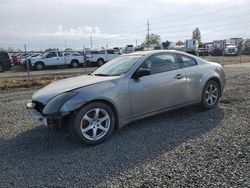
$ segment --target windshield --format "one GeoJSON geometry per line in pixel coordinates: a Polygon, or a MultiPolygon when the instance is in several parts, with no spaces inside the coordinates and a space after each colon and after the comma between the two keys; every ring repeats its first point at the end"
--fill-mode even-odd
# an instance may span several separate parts
{"type": "Polygon", "coordinates": [[[127,73],[136,63],[141,56],[120,56],[110,61],[99,68],[91,75],[102,76],[118,76],[127,73]]]}

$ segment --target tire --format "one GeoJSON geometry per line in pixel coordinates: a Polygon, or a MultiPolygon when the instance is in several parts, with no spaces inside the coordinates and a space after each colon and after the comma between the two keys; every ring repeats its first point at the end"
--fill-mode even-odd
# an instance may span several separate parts
{"type": "Polygon", "coordinates": [[[43,62],[37,62],[36,64],[35,62],[34,69],[39,71],[41,70],[44,70],[45,68],[45,66],[43,62]]]}
{"type": "Polygon", "coordinates": [[[97,66],[102,66],[104,64],[104,60],[102,59],[98,59],[97,64],[99,65],[97,66]]]}
{"type": "Polygon", "coordinates": [[[203,90],[202,96],[202,100],[201,105],[203,109],[210,109],[215,108],[218,102],[220,97],[220,86],[217,81],[213,80],[209,80],[211,81],[208,81],[203,90]]]}
{"type": "Polygon", "coordinates": [[[72,60],[71,63],[70,67],[71,66],[73,68],[77,68],[79,66],[79,62],[76,60],[72,60]]]}
{"type": "Polygon", "coordinates": [[[110,107],[104,103],[97,102],[93,102],[82,107],[77,113],[72,116],[72,123],[69,128],[72,135],[72,136],[76,138],[81,142],[88,145],[95,145],[103,142],[107,140],[111,135],[113,131],[115,124],[115,118],[114,113],[110,107]]]}
{"type": "Polygon", "coordinates": [[[5,67],[1,64],[0,65],[0,72],[4,72],[5,71],[5,67]]]}

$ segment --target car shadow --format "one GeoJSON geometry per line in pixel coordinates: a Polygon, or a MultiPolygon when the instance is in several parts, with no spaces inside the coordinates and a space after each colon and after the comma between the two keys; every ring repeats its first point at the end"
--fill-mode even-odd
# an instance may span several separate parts
{"type": "Polygon", "coordinates": [[[181,145],[185,146],[185,142],[191,139],[194,139],[210,131],[220,124],[224,117],[224,109],[219,107],[208,111],[202,111],[197,107],[189,107],[182,109],[168,112],[132,123],[120,130],[115,131],[111,138],[107,141],[99,145],[90,147],[79,143],[73,139],[67,133],[59,133],[40,126],[20,134],[12,139],[1,141],[0,146],[0,157],[3,161],[3,165],[0,169],[5,173],[9,173],[14,179],[6,179],[5,181],[9,183],[14,181],[16,185],[30,185],[37,181],[43,182],[43,185],[66,185],[70,182],[75,182],[75,185],[81,185],[78,179],[81,179],[81,183],[91,186],[95,181],[98,182],[105,181],[118,174],[122,173],[135,166],[139,166],[146,162],[151,160],[181,145]],[[11,167],[20,172],[14,174],[11,167]],[[23,168],[26,169],[25,173],[21,173],[23,168]],[[58,178],[62,175],[63,173],[64,178],[58,178]],[[18,174],[19,178],[14,178],[18,174]],[[42,181],[46,178],[46,182],[42,181]]]}

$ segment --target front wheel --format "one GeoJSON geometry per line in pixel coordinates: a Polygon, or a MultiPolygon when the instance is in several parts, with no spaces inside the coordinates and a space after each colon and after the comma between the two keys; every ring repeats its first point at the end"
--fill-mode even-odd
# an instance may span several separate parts
{"type": "Polygon", "coordinates": [[[211,80],[205,86],[203,90],[201,106],[205,109],[209,109],[214,108],[217,104],[219,100],[220,94],[220,87],[217,81],[211,80]]]}
{"type": "Polygon", "coordinates": [[[45,68],[45,66],[43,62],[37,62],[36,64],[35,62],[34,69],[39,71],[41,70],[44,70],[45,68]]]}
{"type": "Polygon", "coordinates": [[[105,141],[106,140],[110,137],[113,131],[115,124],[115,118],[114,114],[112,110],[109,106],[104,103],[95,102],[89,104],[85,106],[80,110],[77,113],[73,118],[73,125],[70,125],[70,128],[72,135],[76,137],[80,142],[91,145],[95,145],[105,141]]]}

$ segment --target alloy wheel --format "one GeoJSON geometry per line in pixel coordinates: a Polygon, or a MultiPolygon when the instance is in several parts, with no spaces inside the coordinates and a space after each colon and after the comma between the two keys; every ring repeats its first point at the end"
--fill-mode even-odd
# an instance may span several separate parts
{"type": "Polygon", "coordinates": [[[209,105],[213,105],[217,102],[219,95],[218,89],[216,85],[211,83],[207,88],[205,94],[205,99],[207,104],[209,105]]]}
{"type": "Polygon", "coordinates": [[[88,139],[94,141],[98,140],[105,136],[108,131],[110,127],[111,121],[110,117],[107,111],[101,108],[95,108],[88,111],[88,112],[83,115],[80,125],[80,129],[83,136],[88,139]]]}

